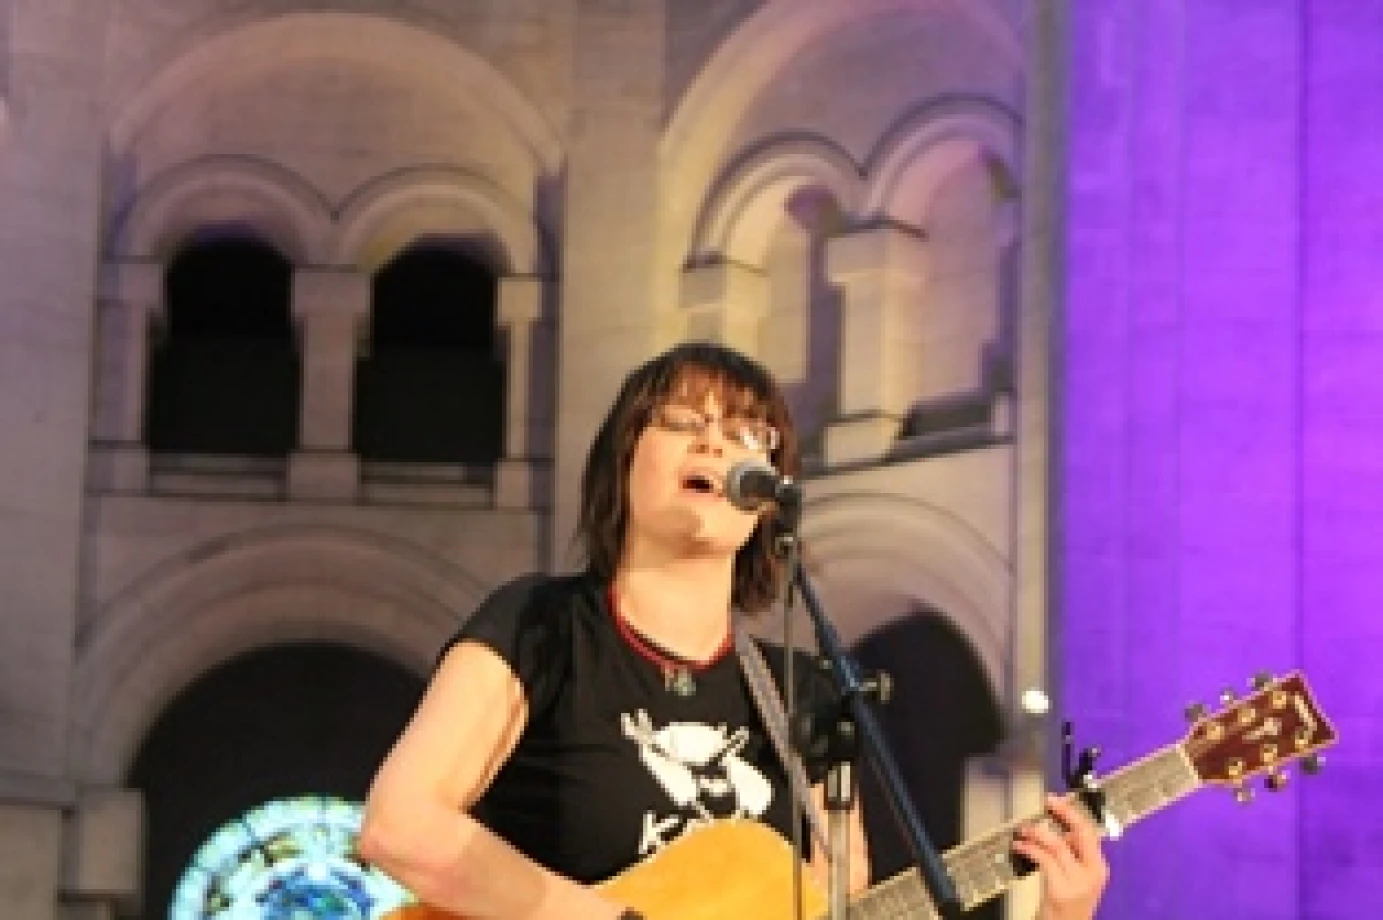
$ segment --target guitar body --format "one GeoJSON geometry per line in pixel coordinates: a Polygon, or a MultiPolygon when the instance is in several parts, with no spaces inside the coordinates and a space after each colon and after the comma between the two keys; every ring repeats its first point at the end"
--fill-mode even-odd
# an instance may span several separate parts
{"type": "MultiPolygon", "coordinates": [[[[730,918],[793,918],[793,879],[795,860],[790,844],[774,830],[753,820],[735,820],[715,823],[680,836],[649,861],[641,863],[600,886],[616,902],[629,905],[651,920],[726,920],[730,918]]],[[[821,917],[827,910],[826,898],[804,867],[803,876],[803,917],[821,917]]]]}
{"type": "MultiPolygon", "coordinates": [[[[628,905],[650,920],[715,920],[792,918],[794,861],[791,845],[771,828],[750,820],[725,820],[696,829],[677,838],[647,862],[641,863],[600,885],[599,889],[617,903],[628,905]]],[[[827,911],[827,900],[820,887],[803,868],[803,917],[822,917],[827,911]]],[[[463,920],[445,911],[417,904],[401,908],[388,915],[388,920],[463,920]]]]}

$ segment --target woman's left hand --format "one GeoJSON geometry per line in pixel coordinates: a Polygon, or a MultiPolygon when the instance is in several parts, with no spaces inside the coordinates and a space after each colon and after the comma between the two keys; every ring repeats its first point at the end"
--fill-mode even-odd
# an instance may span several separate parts
{"type": "Polygon", "coordinates": [[[1043,891],[1039,920],[1092,920],[1109,876],[1109,871],[1095,826],[1074,804],[1061,797],[1049,795],[1047,799],[1048,812],[1067,830],[1061,832],[1045,825],[1025,825],[1016,833],[1013,849],[1034,862],[1041,870],[1043,891]]]}

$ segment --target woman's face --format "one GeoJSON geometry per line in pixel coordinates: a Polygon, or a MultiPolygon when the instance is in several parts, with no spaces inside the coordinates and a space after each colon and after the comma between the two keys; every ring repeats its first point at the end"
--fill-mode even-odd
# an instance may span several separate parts
{"type": "Polygon", "coordinates": [[[733,464],[750,458],[767,462],[775,434],[764,422],[741,418],[724,418],[722,403],[714,389],[708,389],[703,397],[674,399],[657,408],[636,443],[628,476],[629,519],[626,545],[653,541],[679,553],[732,556],[751,536],[759,515],[736,509],[723,494],[726,475],[733,464]]]}

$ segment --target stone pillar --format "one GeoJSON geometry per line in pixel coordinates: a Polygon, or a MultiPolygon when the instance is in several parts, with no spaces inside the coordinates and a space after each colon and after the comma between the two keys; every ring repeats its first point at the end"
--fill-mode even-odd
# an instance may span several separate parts
{"type": "Polygon", "coordinates": [[[561,266],[560,401],[554,449],[554,497],[548,543],[552,568],[561,570],[581,563],[568,552],[578,516],[580,478],[592,438],[627,372],[652,355],[662,342],[665,304],[658,304],[655,271],[659,238],[660,150],[665,113],[667,3],[611,3],[606,0],[576,0],[573,4],[570,100],[567,116],[569,135],[565,164],[561,266]]]}
{"type": "Polygon", "coordinates": [[[550,465],[550,450],[538,441],[542,428],[551,423],[547,394],[556,371],[551,353],[550,324],[543,320],[544,281],[534,276],[513,276],[499,279],[497,318],[503,334],[506,377],[504,432],[504,455],[496,468],[494,502],[500,508],[527,509],[539,504],[547,492],[545,475],[550,465]]]}
{"type": "Polygon", "coordinates": [[[101,259],[102,189],[107,132],[100,118],[85,117],[102,93],[103,55],[91,51],[108,46],[107,17],[59,14],[48,4],[6,3],[0,34],[6,47],[4,96],[21,102],[3,139],[0,192],[5,230],[0,236],[0,428],[5,443],[0,453],[0,576],[5,598],[0,615],[0,915],[7,920],[53,920],[60,860],[62,818],[71,739],[71,696],[82,584],[91,569],[84,558],[85,490],[90,461],[98,267],[101,259]]]}
{"type": "Polygon", "coordinates": [[[160,263],[141,261],[120,261],[103,263],[98,281],[95,399],[92,413],[90,487],[103,491],[142,492],[148,488],[149,454],[144,441],[152,340],[158,326],[165,321],[163,297],[165,268],[160,263]]]}
{"type": "Polygon", "coordinates": [[[919,389],[923,321],[921,295],[928,264],[925,243],[919,232],[895,227],[865,229],[835,238],[827,244],[827,275],[841,290],[841,344],[838,419],[826,427],[824,450],[827,466],[879,459],[890,448],[919,389]]]}
{"type": "Polygon", "coordinates": [[[759,332],[762,321],[768,312],[770,291],[766,275],[752,268],[731,262],[721,262],[688,269],[682,274],[681,301],[686,320],[685,337],[689,339],[715,340],[752,356],[759,353],[759,332]]]}
{"type": "Polygon", "coordinates": [[[301,400],[298,448],[289,459],[288,491],[291,498],[354,500],[359,486],[359,459],[350,449],[355,364],[360,331],[370,309],[371,283],[369,276],[345,269],[297,269],[293,281],[293,313],[298,325],[302,373],[301,400]]]}

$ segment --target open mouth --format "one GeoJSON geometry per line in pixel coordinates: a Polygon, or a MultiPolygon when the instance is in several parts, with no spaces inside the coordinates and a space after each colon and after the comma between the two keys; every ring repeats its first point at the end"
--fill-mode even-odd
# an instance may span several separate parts
{"type": "Polygon", "coordinates": [[[682,490],[704,495],[714,496],[719,494],[720,490],[716,481],[711,474],[704,472],[692,472],[682,478],[682,490]]]}

